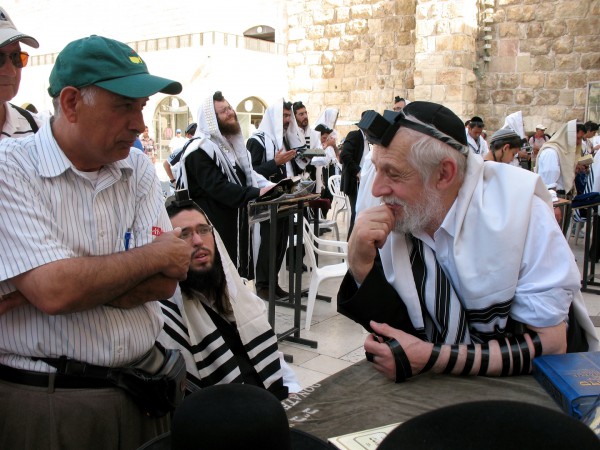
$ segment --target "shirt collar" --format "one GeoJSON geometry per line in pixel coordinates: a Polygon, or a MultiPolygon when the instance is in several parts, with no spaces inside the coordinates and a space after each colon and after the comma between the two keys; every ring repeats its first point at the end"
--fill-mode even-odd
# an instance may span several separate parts
{"type": "MultiPolygon", "coordinates": [[[[74,166],[59,146],[52,132],[50,121],[47,121],[40,129],[35,138],[36,147],[44,157],[40,157],[39,169],[41,177],[51,178],[56,177],[61,175],[69,169],[73,169],[74,166]]],[[[129,156],[125,159],[103,166],[112,173],[115,178],[120,178],[126,172],[133,172],[133,167],[130,160],[131,156],[129,156]]]]}

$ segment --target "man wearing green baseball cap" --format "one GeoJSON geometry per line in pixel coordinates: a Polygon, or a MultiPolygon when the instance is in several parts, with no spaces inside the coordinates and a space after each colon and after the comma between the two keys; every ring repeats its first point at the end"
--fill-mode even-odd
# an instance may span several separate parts
{"type": "Polygon", "coordinates": [[[157,176],[149,159],[141,152],[130,149],[137,135],[145,129],[142,111],[149,96],[159,92],[176,95],[182,88],[179,83],[149,74],[146,64],[134,50],[118,41],[94,35],[69,43],[58,56],[51,74],[48,92],[53,98],[55,115],[34,135],[19,139],[8,138],[0,141],[0,209],[0,246],[5,249],[0,275],[0,409],[4,433],[0,436],[0,448],[36,449],[41,448],[82,449],[134,448],[168,430],[168,409],[177,405],[177,388],[183,381],[163,367],[178,367],[176,361],[154,343],[163,325],[157,300],[172,297],[179,281],[186,278],[190,259],[188,245],[179,238],[181,230],[171,230],[157,176]],[[145,373],[145,380],[154,377],[163,386],[176,385],[175,390],[153,388],[131,373],[145,373]]]}

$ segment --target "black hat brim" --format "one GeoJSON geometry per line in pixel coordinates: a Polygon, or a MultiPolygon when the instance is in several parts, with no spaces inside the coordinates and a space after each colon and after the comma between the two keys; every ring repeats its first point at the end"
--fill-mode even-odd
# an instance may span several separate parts
{"type": "MultiPolygon", "coordinates": [[[[325,450],[330,448],[326,442],[314,436],[302,431],[294,429],[290,429],[291,446],[292,450],[325,450]]],[[[137,450],[171,450],[171,433],[167,432],[149,441],[137,450]]]]}

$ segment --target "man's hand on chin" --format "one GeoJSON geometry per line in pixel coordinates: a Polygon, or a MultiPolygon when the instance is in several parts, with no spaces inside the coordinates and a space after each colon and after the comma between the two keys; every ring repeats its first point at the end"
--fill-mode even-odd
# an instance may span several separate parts
{"type": "Polygon", "coordinates": [[[388,207],[384,205],[380,205],[361,212],[357,217],[348,245],[348,262],[350,271],[357,283],[362,283],[372,268],[377,254],[377,249],[383,247],[388,236],[392,230],[395,219],[393,211],[388,207]]]}

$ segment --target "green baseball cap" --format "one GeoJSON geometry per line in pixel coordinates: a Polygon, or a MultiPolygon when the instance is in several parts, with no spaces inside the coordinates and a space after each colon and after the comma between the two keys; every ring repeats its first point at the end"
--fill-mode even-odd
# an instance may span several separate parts
{"type": "Polygon", "coordinates": [[[147,66],[140,56],[129,46],[118,41],[100,36],[93,35],[69,43],[59,54],[50,75],[48,92],[52,98],[57,97],[64,87],[71,86],[78,88],[93,85],[100,87],[116,94],[131,98],[144,98],[159,92],[172,95],[179,94],[183,89],[179,82],[149,74],[147,66]]]}

